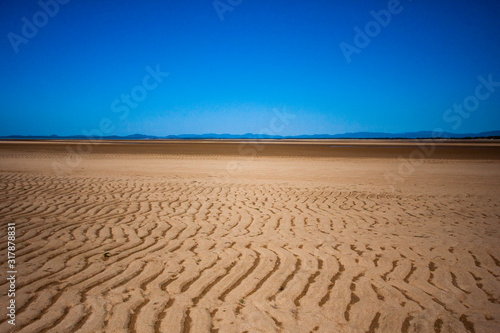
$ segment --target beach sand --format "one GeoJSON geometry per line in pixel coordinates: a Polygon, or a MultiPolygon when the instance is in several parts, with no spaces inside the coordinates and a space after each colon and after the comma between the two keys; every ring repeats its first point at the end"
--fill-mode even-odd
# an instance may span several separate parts
{"type": "Polygon", "coordinates": [[[493,141],[414,142],[410,141],[312,141],[250,142],[224,141],[83,143],[76,141],[44,142],[0,142],[0,236],[2,270],[0,332],[280,332],[498,332],[500,328],[500,143],[493,141]],[[7,309],[7,223],[16,223],[16,326],[8,324],[7,309]]]}

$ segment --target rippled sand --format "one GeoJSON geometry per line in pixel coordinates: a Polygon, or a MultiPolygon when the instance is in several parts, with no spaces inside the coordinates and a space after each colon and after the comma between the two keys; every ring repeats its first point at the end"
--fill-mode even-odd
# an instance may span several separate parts
{"type": "MultiPolygon", "coordinates": [[[[18,270],[16,330],[20,332],[384,332],[498,332],[500,325],[500,158],[498,144],[440,146],[422,160],[408,158],[419,146],[402,142],[400,148],[385,148],[382,141],[374,149],[361,141],[360,147],[327,147],[338,143],[285,143],[254,144],[202,142],[176,143],[92,145],[92,153],[67,154],[89,146],[65,143],[0,143],[0,179],[1,263],[6,263],[6,223],[15,222],[17,229],[16,250],[18,270]],[[255,154],[241,152],[254,147],[255,154]]],[[[7,307],[6,279],[0,282],[1,308],[7,307]]],[[[0,318],[0,332],[11,331],[4,309],[0,318]]]]}

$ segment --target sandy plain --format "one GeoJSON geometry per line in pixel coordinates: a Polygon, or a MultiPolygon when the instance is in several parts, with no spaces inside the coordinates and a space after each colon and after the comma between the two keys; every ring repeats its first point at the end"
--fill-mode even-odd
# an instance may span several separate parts
{"type": "Polygon", "coordinates": [[[491,140],[461,141],[291,141],[222,141],[89,142],[79,141],[0,141],[0,259],[2,263],[0,332],[426,332],[499,332],[500,328],[500,143],[491,140]],[[7,310],[7,223],[16,223],[16,326],[8,324],[7,310]]]}

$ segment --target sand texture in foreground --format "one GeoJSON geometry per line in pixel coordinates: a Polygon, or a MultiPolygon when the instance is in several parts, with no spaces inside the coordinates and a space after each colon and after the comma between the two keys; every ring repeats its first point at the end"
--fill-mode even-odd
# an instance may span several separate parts
{"type": "Polygon", "coordinates": [[[406,169],[402,165],[414,148],[376,158],[345,146],[344,156],[294,156],[292,144],[280,157],[227,154],[198,154],[172,154],[149,150],[128,152],[126,147],[79,155],[68,169],[65,149],[41,149],[33,145],[16,146],[6,143],[0,144],[0,225],[1,263],[6,263],[7,223],[16,222],[16,257],[18,274],[16,282],[16,329],[7,323],[5,264],[2,271],[0,332],[244,332],[500,332],[500,162],[494,153],[475,151],[473,160],[462,147],[450,148],[450,156],[433,155],[406,169]],[[67,166],[54,173],[53,162],[67,166]]]}

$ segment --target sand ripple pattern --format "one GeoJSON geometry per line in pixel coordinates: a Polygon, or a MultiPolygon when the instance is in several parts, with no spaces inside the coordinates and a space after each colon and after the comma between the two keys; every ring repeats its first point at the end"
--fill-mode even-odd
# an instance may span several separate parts
{"type": "MultiPolygon", "coordinates": [[[[160,177],[56,177],[32,174],[0,173],[1,260],[5,263],[6,223],[16,221],[18,249],[17,332],[337,332],[497,332],[500,324],[500,248],[498,244],[500,209],[495,200],[460,194],[436,197],[357,192],[328,186],[263,183],[219,183],[206,181],[165,179],[160,177]]],[[[0,332],[11,328],[4,315],[0,319],[0,332]]],[[[8,287],[4,279],[0,284],[3,301],[8,287]]]]}

